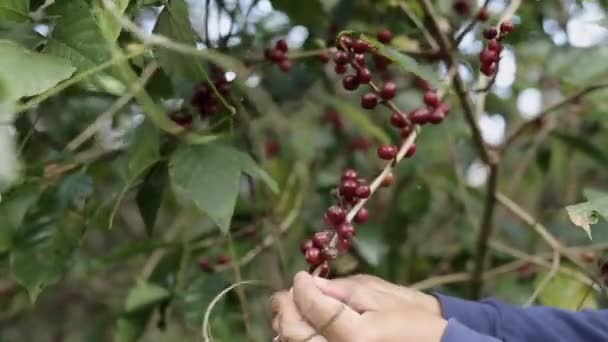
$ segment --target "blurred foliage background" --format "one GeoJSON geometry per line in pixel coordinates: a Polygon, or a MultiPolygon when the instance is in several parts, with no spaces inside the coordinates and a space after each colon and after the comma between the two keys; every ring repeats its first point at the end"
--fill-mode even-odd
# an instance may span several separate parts
{"type": "MultiPolygon", "coordinates": [[[[212,334],[218,341],[270,340],[268,298],[274,289],[287,288],[295,271],[308,269],[298,247],[301,241],[321,227],[324,210],[334,202],[333,191],[344,168],[352,167],[370,179],[385,165],[376,156],[377,144],[399,138],[388,122],[390,112],[381,106],[370,112],[359,108],[361,91],[345,92],[332,64],[319,62],[319,52],[331,46],[338,31],[351,30],[372,36],[386,27],[393,32],[392,46],[420,63],[409,67],[393,65],[381,77],[398,83],[397,106],[408,112],[421,104],[422,93],[415,86],[415,75],[428,72],[445,79],[446,67],[441,55],[429,50],[424,31],[432,27],[420,1],[414,0],[113,0],[0,0],[0,341],[163,341],[200,340],[202,319],[211,300],[229,284],[256,278],[269,286],[243,286],[221,298],[211,316],[212,334]],[[219,68],[231,85],[228,100],[214,117],[195,118],[192,129],[182,130],[167,115],[188,104],[197,84],[217,75],[219,68]],[[285,72],[263,59],[265,49],[284,37],[289,44],[293,70],[285,72]]],[[[569,220],[564,207],[582,201],[584,215],[606,213],[607,172],[608,34],[605,0],[513,1],[489,0],[490,23],[495,25],[507,7],[519,2],[514,18],[517,30],[506,39],[498,75],[483,104],[476,92],[484,23],[474,25],[454,52],[460,76],[477,108],[476,119],[488,148],[500,156],[497,190],[514,201],[562,243],[576,262],[563,258],[559,271],[542,290],[534,303],[571,308],[604,306],[602,291],[590,285],[608,239],[608,227],[603,219],[593,226],[593,241],[569,220]],[[506,146],[507,134],[524,123],[522,134],[506,146]]],[[[332,277],[367,272],[392,281],[465,297],[470,295],[469,275],[473,268],[488,176],[455,92],[447,90],[453,113],[442,125],[423,130],[417,142],[417,155],[396,166],[396,185],[379,191],[369,202],[371,220],[358,228],[355,249],[332,264],[332,277]]],[[[551,247],[519,217],[499,203],[495,205],[488,269],[483,294],[523,305],[545,277],[551,265],[551,247]]],[[[433,3],[443,35],[457,37],[485,1],[438,0],[433,3]],[[456,2],[465,2],[472,10],[467,16],[453,9],[456,2]]]]}

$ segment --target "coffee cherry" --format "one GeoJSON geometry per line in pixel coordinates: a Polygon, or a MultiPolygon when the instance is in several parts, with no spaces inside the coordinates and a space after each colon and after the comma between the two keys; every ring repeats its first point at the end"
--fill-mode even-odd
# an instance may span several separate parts
{"type": "Polygon", "coordinates": [[[414,85],[421,90],[426,92],[427,91],[431,90],[432,88],[429,82],[422,78],[416,75],[414,78],[414,85]]]}
{"type": "Polygon", "coordinates": [[[409,137],[413,130],[413,128],[410,124],[407,125],[401,129],[401,136],[403,139],[407,139],[409,137]]]}
{"type": "Polygon", "coordinates": [[[397,112],[396,112],[391,115],[390,120],[391,125],[397,128],[403,128],[407,126],[408,125],[406,117],[401,113],[397,112]]]}
{"type": "Polygon", "coordinates": [[[498,33],[495,27],[489,27],[484,30],[483,34],[486,39],[493,39],[497,37],[498,33]]]}
{"type": "Polygon", "coordinates": [[[317,248],[313,247],[305,251],[305,258],[309,265],[316,266],[322,263],[324,260],[323,256],[321,252],[322,251],[317,248]]]}
{"type": "Polygon", "coordinates": [[[210,103],[205,104],[202,109],[202,113],[200,114],[205,115],[212,116],[218,113],[219,112],[219,108],[217,104],[212,102],[208,102],[210,103]]]}
{"type": "Polygon", "coordinates": [[[417,124],[423,125],[427,123],[429,118],[428,117],[430,113],[428,109],[426,108],[418,108],[410,113],[408,116],[409,119],[412,123],[417,124]]]}
{"type": "Polygon", "coordinates": [[[497,61],[498,59],[498,55],[496,51],[488,49],[484,49],[480,54],[480,61],[485,64],[490,64],[497,61]]]}
{"type": "Polygon", "coordinates": [[[471,6],[468,0],[455,0],[453,4],[453,10],[458,14],[461,16],[467,16],[470,14],[471,6]]]}
{"type": "Polygon", "coordinates": [[[406,158],[409,158],[415,155],[416,151],[416,145],[414,144],[412,144],[409,148],[405,155],[406,158]]]}
{"type": "Polygon", "coordinates": [[[353,59],[358,66],[363,67],[366,65],[365,55],[363,54],[355,54],[353,59]]]}
{"type": "Polygon", "coordinates": [[[328,51],[322,51],[318,56],[320,62],[324,64],[327,64],[329,62],[330,58],[330,56],[328,51]]]}
{"type": "Polygon", "coordinates": [[[268,139],[265,143],[265,152],[266,158],[270,159],[275,157],[279,154],[280,150],[280,145],[277,140],[272,139],[268,139]]]}
{"type": "Polygon", "coordinates": [[[377,37],[378,41],[384,44],[389,44],[392,39],[392,33],[390,30],[386,29],[384,29],[377,33],[377,37]]]}
{"type": "Polygon", "coordinates": [[[364,199],[369,198],[370,194],[371,196],[371,191],[370,187],[366,184],[362,184],[358,185],[355,191],[355,196],[358,198],[364,199]]]}
{"type": "Polygon", "coordinates": [[[435,91],[431,90],[428,91],[424,93],[424,102],[427,106],[435,108],[439,103],[439,97],[435,91]]]}
{"type": "Polygon", "coordinates": [[[346,49],[350,49],[353,43],[352,39],[350,37],[346,36],[341,36],[339,41],[338,48],[338,49],[342,50],[344,46],[346,49]]]}
{"type": "Polygon", "coordinates": [[[374,93],[367,93],[362,96],[361,102],[361,106],[366,109],[371,109],[375,108],[378,103],[378,98],[376,94],[374,93]]]}
{"type": "Polygon", "coordinates": [[[288,45],[286,41],[287,40],[281,39],[276,42],[275,47],[278,50],[282,51],[283,53],[287,53],[288,49],[288,45]]]}
{"type": "Polygon", "coordinates": [[[314,244],[312,240],[311,239],[307,239],[301,242],[300,249],[303,254],[309,249],[314,247],[314,244]]]}
{"type": "Polygon", "coordinates": [[[274,62],[277,63],[278,63],[285,59],[286,57],[284,52],[275,48],[273,48],[269,50],[269,59],[274,62]]]}
{"type": "Polygon", "coordinates": [[[439,110],[443,112],[445,117],[447,117],[451,110],[451,109],[450,105],[444,102],[441,102],[437,108],[439,110]]]}
{"type": "Polygon", "coordinates": [[[497,70],[497,63],[491,63],[487,64],[482,64],[480,70],[484,75],[489,77],[495,74],[497,70]]]}
{"type": "Polygon", "coordinates": [[[292,69],[293,65],[292,61],[288,59],[285,59],[279,62],[279,68],[284,72],[288,72],[292,69]]]}
{"type": "Polygon", "coordinates": [[[515,27],[513,22],[511,21],[506,21],[502,23],[501,22],[500,28],[501,34],[508,34],[514,31],[515,27]]]}
{"type": "Polygon", "coordinates": [[[224,255],[219,255],[217,261],[217,262],[219,265],[223,265],[228,264],[231,260],[232,259],[228,256],[224,255]]]}
{"type": "Polygon", "coordinates": [[[391,62],[387,57],[380,55],[374,55],[373,58],[375,66],[378,71],[385,71],[391,62]]]}
{"type": "Polygon", "coordinates": [[[359,86],[359,80],[357,76],[351,75],[349,75],[344,77],[342,82],[344,89],[351,91],[357,89],[359,86]]]}
{"type": "MultiPolygon", "coordinates": [[[[341,224],[345,221],[347,212],[342,208],[338,206],[331,206],[327,211],[325,215],[330,224],[336,226],[341,224]]],[[[345,190],[347,191],[343,192],[343,187],[344,183],[349,182],[355,182],[353,181],[344,181],[340,189],[340,193],[343,194],[349,193],[355,194],[356,186],[351,190],[348,186],[345,190]]],[[[350,184],[347,185],[350,186],[350,184]]]]}
{"type": "Polygon", "coordinates": [[[397,153],[397,147],[393,145],[382,145],[378,148],[377,153],[380,158],[384,160],[389,160],[394,159],[397,153]]]}
{"type": "Polygon", "coordinates": [[[354,218],[354,221],[357,223],[362,224],[368,221],[369,219],[369,213],[367,209],[363,207],[357,213],[354,218]]]}
{"type": "Polygon", "coordinates": [[[429,115],[429,119],[428,120],[431,124],[435,124],[435,125],[440,123],[444,120],[445,116],[445,113],[438,108],[434,109],[429,115]]]}
{"type": "Polygon", "coordinates": [[[346,52],[338,50],[334,54],[334,58],[333,56],[334,62],[338,65],[343,65],[347,64],[349,60],[348,55],[346,52]]]}
{"type": "Polygon", "coordinates": [[[382,181],[380,186],[383,187],[388,187],[394,184],[395,180],[394,174],[391,172],[389,172],[382,181]]]}
{"type": "Polygon", "coordinates": [[[319,274],[318,272],[319,277],[327,278],[329,275],[330,271],[330,267],[327,261],[324,261],[324,262],[317,266],[311,266],[309,269],[309,273],[311,273],[311,274],[317,269],[319,269],[319,274]]]}
{"type": "Polygon", "coordinates": [[[366,84],[370,82],[372,78],[372,76],[370,70],[367,68],[359,68],[357,71],[357,77],[360,84],[366,84]]]}
{"type": "Polygon", "coordinates": [[[344,121],[341,116],[337,111],[333,110],[327,110],[324,114],[322,118],[322,122],[331,124],[332,125],[334,130],[338,132],[342,132],[344,129],[344,121]]]}
{"type": "Polygon", "coordinates": [[[178,125],[185,129],[191,129],[193,126],[193,121],[194,119],[192,115],[183,110],[178,110],[172,112],[168,114],[169,118],[178,125]]]}
{"type": "Polygon", "coordinates": [[[341,183],[339,191],[340,195],[344,197],[346,200],[355,198],[355,195],[356,189],[358,185],[356,181],[352,180],[346,180],[341,183]]]}
{"type": "Polygon", "coordinates": [[[320,249],[321,250],[327,246],[330,241],[332,237],[330,232],[326,231],[319,231],[321,232],[316,232],[313,236],[312,241],[315,247],[320,249]]]}
{"type": "Polygon", "coordinates": [[[213,266],[210,262],[208,258],[205,257],[201,257],[198,262],[199,269],[204,272],[210,273],[214,271],[214,267],[213,266]]]}
{"type": "Polygon", "coordinates": [[[356,171],[352,169],[348,169],[344,171],[341,177],[341,181],[350,180],[356,181],[358,177],[358,175],[356,171]]]}
{"type": "Polygon", "coordinates": [[[346,222],[336,227],[336,232],[340,238],[352,238],[355,234],[355,229],[353,225],[347,222],[346,222]]]}
{"type": "Polygon", "coordinates": [[[230,91],[230,84],[227,82],[216,82],[215,86],[219,93],[223,96],[228,96],[230,91]]]}
{"type": "Polygon", "coordinates": [[[389,100],[395,97],[396,93],[396,84],[392,82],[386,82],[383,86],[380,92],[380,96],[385,100],[389,100]]]}
{"type": "Polygon", "coordinates": [[[337,74],[344,74],[347,70],[347,65],[345,64],[336,64],[334,68],[334,70],[336,73],[337,74]]]}
{"type": "Polygon", "coordinates": [[[502,45],[499,41],[495,39],[492,39],[488,41],[488,43],[487,48],[492,51],[496,51],[494,52],[499,53],[502,51],[502,45]]]}
{"type": "Polygon", "coordinates": [[[358,54],[362,54],[367,52],[369,47],[367,43],[364,41],[359,39],[355,39],[352,44],[352,51],[358,54]]]}
{"type": "Polygon", "coordinates": [[[341,252],[345,252],[349,251],[352,246],[352,242],[351,239],[347,238],[340,238],[337,245],[337,249],[341,252]]]}
{"type": "Polygon", "coordinates": [[[487,8],[486,7],[482,7],[477,14],[477,20],[484,22],[488,20],[490,18],[490,14],[487,8]]]}

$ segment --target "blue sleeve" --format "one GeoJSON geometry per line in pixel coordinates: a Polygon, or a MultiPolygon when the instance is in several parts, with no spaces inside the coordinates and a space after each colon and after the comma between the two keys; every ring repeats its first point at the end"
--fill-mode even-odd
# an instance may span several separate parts
{"type": "Polygon", "coordinates": [[[479,333],[497,338],[504,341],[566,341],[571,342],[608,341],[608,310],[583,310],[578,312],[538,306],[539,307],[522,308],[509,305],[493,299],[489,299],[478,302],[474,302],[436,294],[441,303],[444,319],[455,319],[462,324],[479,333]]]}
{"type": "Polygon", "coordinates": [[[486,335],[482,335],[459,322],[455,318],[450,318],[447,325],[442,337],[441,342],[462,342],[464,341],[469,342],[500,342],[499,340],[492,337],[486,335]]]}

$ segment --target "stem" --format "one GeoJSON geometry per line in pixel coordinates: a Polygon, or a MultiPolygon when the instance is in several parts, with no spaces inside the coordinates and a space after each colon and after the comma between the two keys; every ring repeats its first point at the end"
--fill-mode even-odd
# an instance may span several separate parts
{"type": "MultiPolygon", "coordinates": [[[[237,287],[236,292],[240,302],[242,311],[244,327],[245,327],[245,333],[248,341],[254,341],[252,333],[252,326],[250,321],[249,306],[246,296],[242,287],[237,287]]],[[[236,284],[244,282],[243,281],[239,263],[237,262],[238,258],[230,232],[227,232],[227,238],[232,261],[234,262],[230,262],[233,270],[236,284]]]]}

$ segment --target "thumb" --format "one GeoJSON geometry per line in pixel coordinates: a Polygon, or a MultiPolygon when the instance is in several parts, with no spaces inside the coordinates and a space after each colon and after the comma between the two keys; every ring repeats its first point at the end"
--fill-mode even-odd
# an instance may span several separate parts
{"type": "Polygon", "coordinates": [[[323,293],[311,275],[305,272],[298,272],[294,279],[293,292],[295,304],[302,315],[318,333],[322,335],[331,341],[354,341],[357,337],[357,329],[361,316],[343,303],[323,293]]]}

